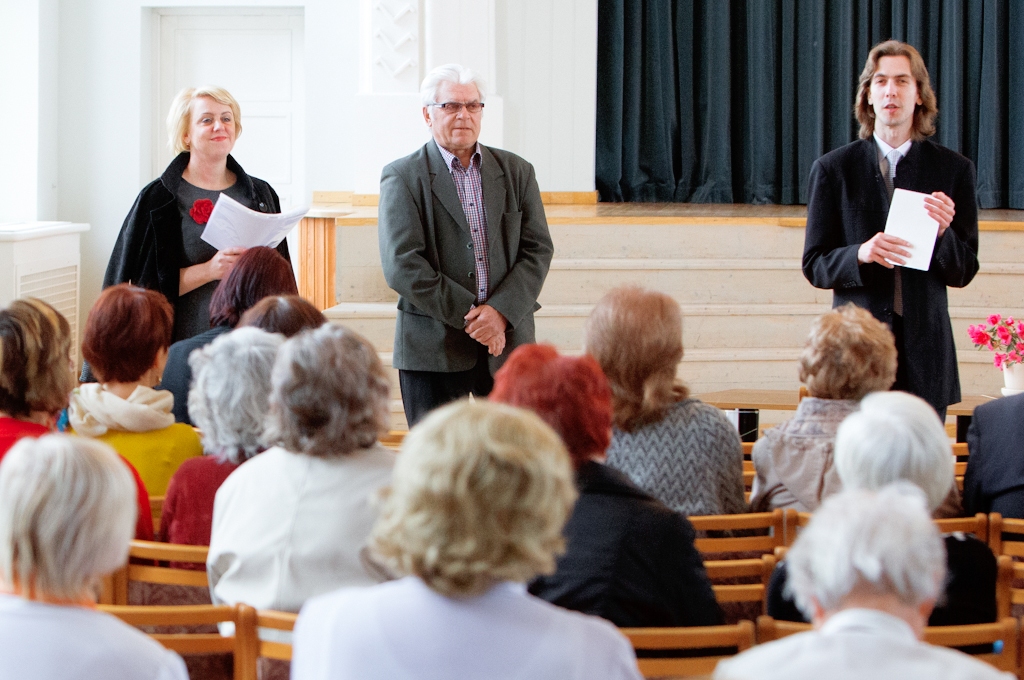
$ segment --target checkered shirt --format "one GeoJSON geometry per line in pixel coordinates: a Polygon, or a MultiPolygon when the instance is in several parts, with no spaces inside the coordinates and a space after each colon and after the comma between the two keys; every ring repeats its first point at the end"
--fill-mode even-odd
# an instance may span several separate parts
{"type": "Polygon", "coordinates": [[[482,182],[480,167],[482,158],[479,144],[477,144],[468,169],[464,168],[460,160],[438,143],[438,148],[454,181],[460,202],[470,228],[474,253],[477,288],[477,303],[483,303],[487,300],[489,291],[489,269],[487,223],[483,200],[482,182]]]}

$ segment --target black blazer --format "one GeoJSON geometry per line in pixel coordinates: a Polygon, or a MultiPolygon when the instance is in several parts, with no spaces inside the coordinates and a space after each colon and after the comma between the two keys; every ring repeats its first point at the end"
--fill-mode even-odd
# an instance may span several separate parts
{"type": "MultiPolygon", "coordinates": [[[[930,141],[915,142],[897,167],[895,187],[926,193],[943,191],[954,201],[956,212],[949,229],[936,242],[929,271],[902,269],[904,311],[905,355],[899,358],[906,368],[910,390],[939,409],[961,400],[956,352],[948,313],[947,286],[965,287],[978,271],[978,232],[974,166],[968,158],[930,141]]],[[[891,325],[893,312],[894,271],[875,263],[861,264],[856,260],[859,246],[884,229],[890,204],[879,166],[876,141],[871,138],[846,145],[817,159],[810,173],[807,225],[802,264],[804,275],[815,287],[834,290],[833,306],[851,302],[870,311],[877,319],[891,325]]]]}
{"type": "Polygon", "coordinates": [[[700,556],[694,546],[694,531],[687,519],[639,489],[623,474],[604,465],[588,461],[577,472],[577,484],[580,495],[564,530],[568,550],[559,560],[554,575],[538,577],[529,587],[531,593],[562,607],[602,617],[621,627],[682,626],[719,625],[723,619],[700,556]]]}
{"type": "Polygon", "coordinates": [[[963,501],[967,514],[998,512],[1006,517],[1024,518],[1024,394],[994,400],[977,407],[974,412],[967,439],[970,454],[965,475],[963,501]]]}

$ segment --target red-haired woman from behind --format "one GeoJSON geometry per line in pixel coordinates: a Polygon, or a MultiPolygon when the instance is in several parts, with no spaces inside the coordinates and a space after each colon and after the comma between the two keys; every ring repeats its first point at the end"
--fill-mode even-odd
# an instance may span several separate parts
{"type": "Polygon", "coordinates": [[[159,383],[167,357],[173,323],[173,309],[161,293],[127,284],[119,284],[103,291],[88,316],[83,343],[83,353],[99,383],[85,383],[72,393],[68,419],[76,434],[102,440],[111,446],[134,466],[139,473],[150,495],[164,495],[171,476],[186,459],[203,454],[199,439],[192,427],[175,424],[172,412],[173,398],[171,394],[153,389],[159,383]]]}
{"type": "Polygon", "coordinates": [[[530,593],[566,608],[600,616],[621,627],[715,625],[724,622],[701,559],[694,546],[694,532],[688,520],[634,485],[625,475],[604,465],[605,452],[610,442],[612,422],[611,391],[598,363],[591,356],[561,357],[551,345],[527,345],[516,349],[496,375],[490,399],[532,410],[560,434],[573,460],[579,497],[564,530],[568,550],[558,561],[556,573],[538,578],[530,585],[530,593]]]}

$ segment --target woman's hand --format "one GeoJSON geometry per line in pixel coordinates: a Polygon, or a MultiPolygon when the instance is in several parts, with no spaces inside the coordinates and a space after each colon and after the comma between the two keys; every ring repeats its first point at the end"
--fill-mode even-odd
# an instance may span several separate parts
{"type": "Polygon", "coordinates": [[[246,248],[227,248],[219,251],[207,262],[180,269],[179,284],[179,296],[184,295],[212,281],[217,281],[226,277],[234,266],[239,256],[245,252],[246,248]]]}

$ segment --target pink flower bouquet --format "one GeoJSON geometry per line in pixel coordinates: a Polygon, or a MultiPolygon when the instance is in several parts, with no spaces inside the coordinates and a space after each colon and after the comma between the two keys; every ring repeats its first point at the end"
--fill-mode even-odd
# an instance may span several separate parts
{"type": "Polygon", "coordinates": [[[994,353],[993,364],[1002,370],[1006,366],[1024,363],[1024,322],[1014,320],[1012,316],[1004,318],[998,314],[994,314],[987,318],[987,324],[969,325],[968,332],[971,340],[978,349],[988,349],[994,353]]]}

